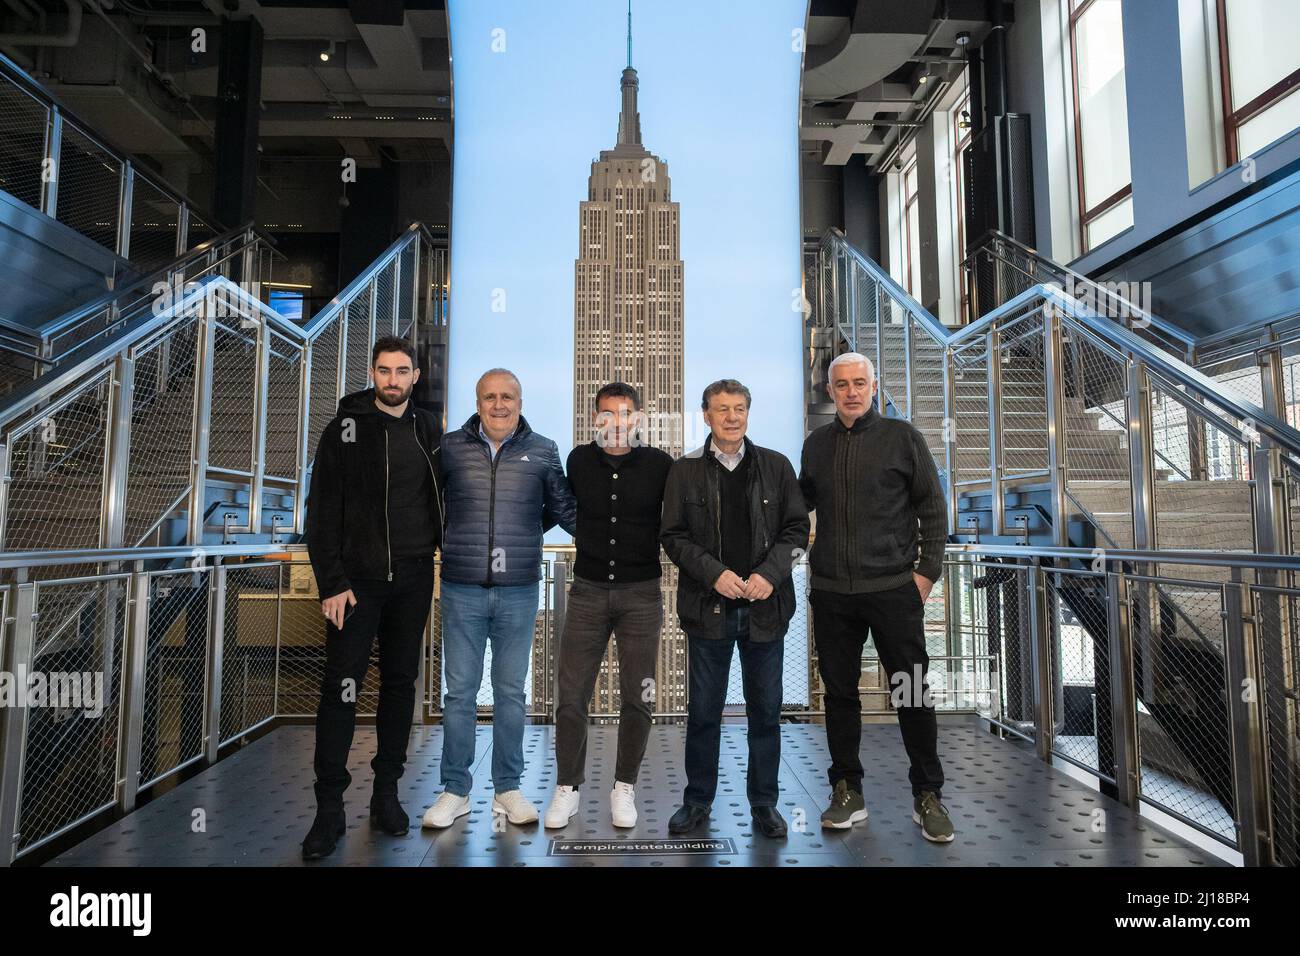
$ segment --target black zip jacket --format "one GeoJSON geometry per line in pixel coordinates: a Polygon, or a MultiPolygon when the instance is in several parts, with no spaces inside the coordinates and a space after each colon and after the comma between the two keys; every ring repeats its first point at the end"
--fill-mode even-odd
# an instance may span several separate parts
{"type": "Polygon", "coordinates": [[[838,418],[808,434],[803,447],[799,482],[808,507],[817,513],[817,530],[810,558],[812,588],[848,594],[886,590],[911,582],[913,571],[935,582],[941,575],[946,539],[946,501],[934,460],[921,434],[907,420],[883,417],[872,407],[848,429],[838,418]]]}
{"type": "MultiPolygon", "coordinates": [[[[351,589],[353,580],[392,580],[392,530],[389,526],[389,431],[388,416],[374,405],[374,388],[344,396],[334,417],[322,433],[313,466],[306,515],[306,543],[321,599],[332,597],[351,589]]],[[[436,417],[409,402],[399,426],[411,428],[430,470],[433,493],[427,504],[433,517],[435,544],[440,543],[444,528],[442,490],[438,466],[438,431],[436,417]]]]}
{"type": "MultiPolygon", "coordinates": [[[[689,636],[721,639],[724,635],[723,599],[713,587],[727,567],[720,559],[722,550],[720,473],[723,467],[713,455],[711,435],[703,447],[677,460],[670,469],[664,495],[660,540],[669,558],[679,567],[677,605],[681,626],[689,636]]],[[[750,459],[748,483],[752,552],[751,567],[774,587],[770,598],[750,603],[750,639],[759,643],[783,639],[796,606],[792,570],[795,559],[808,547],[809,519],[792,465],[778,452],[755,445],[745,437],[745,456],[750,459]]]]}

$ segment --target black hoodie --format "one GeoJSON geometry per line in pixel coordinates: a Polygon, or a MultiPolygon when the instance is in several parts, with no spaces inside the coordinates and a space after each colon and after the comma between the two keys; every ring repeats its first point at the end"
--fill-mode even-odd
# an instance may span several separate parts
{"type": "Polygon", "coordinates": [[[338,413],[321,434],[313,467],[306,516],[306,543],[322,600],[350,590],[353,580],[390,580],[394,558],[431,556],[441,541],[444,524],[438,468],[439,440],[436,418],[410,402],[400,419],[379,410],[375,405],[373,388],[345,396],[339,403],[338,413]],[[426,501],[390,500],[396,476],[413,474],[415,463],[429,469],[429,483],[407,483],[432,490],[426,501]],[[398,516],[402,528],[392,528],[392,516],[398,516]],[[408,460],[418,454],[424,462],[408,460]],[[409,438],[398,430],[411,429],[409,438]]]}

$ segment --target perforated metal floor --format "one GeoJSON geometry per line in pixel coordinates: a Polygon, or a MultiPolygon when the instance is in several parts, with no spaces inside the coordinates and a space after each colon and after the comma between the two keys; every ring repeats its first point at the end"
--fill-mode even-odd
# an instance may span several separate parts
{"type": "MultiPolygon", "coordinates": [[[[538,824],[494,830],[490,807],[491,727],[480,725],[471,813],[444,831],[419,830],[418,819],[439,793],[440,726],[414,728],[400,796],[416,828],[402,838],[374,831],[368,823],[369,765],[375,742],[373,727],[358,728],[350,765],[354,781],[348,796],[348,830],[332,857],[309,865],[398,866],[1215,866],[1221,862],[1040,761],[1021,746],[989,735],[974,719],[953,718],[940,721],[940,751],[947,779],[943,798],[958,832],[953,844],[930,845],[912,821],[906,757],[896,725],[864,726],[862,749],[869,820],[849,831],[823,831],[817,823],[828,794],[825,772],[829,759],[821,725],[784,725],[780,809],[790,825],[789,837],[775,841],[753,833],[745,792],[746,741],[744,724],[724,727],[719,787],[710,822],[689,836],[731,842],[724,852],[556,856],[552,840],[608,842],[673,840],[666,828],[684,786],[682,725],[654,727],[638,786],[639,824],[632,830],[616,830],[609,821],[608,792],[613,783],[617,726],[590,727],[588,776],[579,813],[564,830],[547,831],[538,824]]],[[[49,865],[301,866],[300,844],[313,818],[312,726],[281,727],[54,859],[49,865]]],[[[526,729],[524,791],[542,811],[554,784],[553,727],[535,726],[526,729]]]]}

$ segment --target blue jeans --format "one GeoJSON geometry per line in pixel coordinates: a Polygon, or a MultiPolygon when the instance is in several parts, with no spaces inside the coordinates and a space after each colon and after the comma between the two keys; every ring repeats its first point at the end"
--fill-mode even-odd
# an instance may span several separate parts
{"type": "Polygon", "coordinates": [[[721,722],[726,699],[728,676],[734,647],[739,649],[747,722],[748,761],[747,774],[747,796],[751,807],[775,807],[779,796],[780,738],[784,641],[754,642],[749,639],[748,607],[726,610],[725,635],[722,639],[688,636],[689,699],[685,755],[687,782],[682,802],[699,807],[710,808],[716,793],[719,764],[721,722]]]}
{"type": "Polygon", "coordinates": [[[492,783],[497,793],[518,789],[524,768],[523,737],[526,706],[525,689],[539,604],[538,585],[482,587],[443,581],[441,585],[441,620],[445,685],[441,781],[446,791],[465,797],[471,791],[476,738],[476,696],[482,681],[485,652],[489,640],[492,648],[491,677],[493,705],[492,783]]]}

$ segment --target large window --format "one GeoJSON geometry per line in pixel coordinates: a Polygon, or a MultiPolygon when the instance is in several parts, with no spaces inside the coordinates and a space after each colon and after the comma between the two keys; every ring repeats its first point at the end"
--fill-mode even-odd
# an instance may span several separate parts
{"type": "Polygon", "coordinates": [[[914,155],[903,170],[902,177],[904,208],[904,218],[905,263],[904,278],[907,291],[917,301],[921,300],[920,243],[917,160],[914,155]]]}
{"type": "Polygon", "coordinates": [[[966,269],[961,266],[966,256],[965,191],[963,155],[970,142],[972,122],[969,113],[970,101],[968,84],[950,112],[952,127],[950,133],[953,146],[951,159],[954,185],[953,212],[957,288],[959,292],[959,302],[956,321],[960,324],[968,321],[969,296],[966,269]]]}
{"type": "Polygon", "coordinates": [[[1082,248],[1085,252],[1133,225],[1132,190],[1129,156],[1121,0],[1068,0],[1077,185],[1079,200],[1079,231],[1082,248]]]}
{"type": "Polygon", "coordinates": [[[1300,13],[1294,0],[1217,0],[1219,45],[1224,121],[1224,136],[1228,165],[1233,164],[1300,126],[1300,95],[1293,95],[1300,86],[1300,13]]]}

